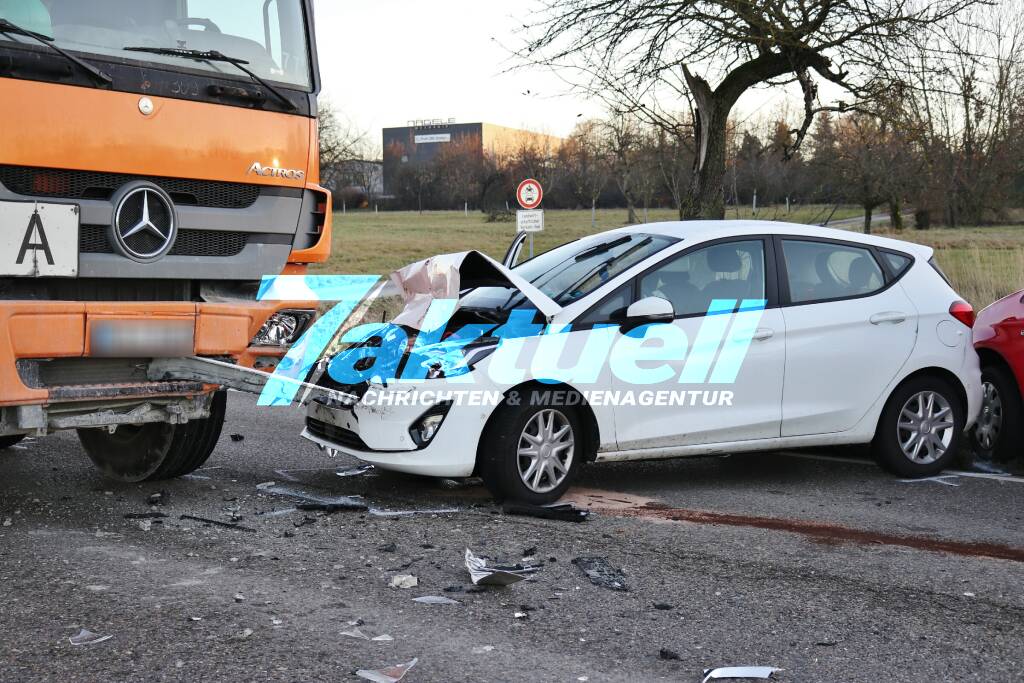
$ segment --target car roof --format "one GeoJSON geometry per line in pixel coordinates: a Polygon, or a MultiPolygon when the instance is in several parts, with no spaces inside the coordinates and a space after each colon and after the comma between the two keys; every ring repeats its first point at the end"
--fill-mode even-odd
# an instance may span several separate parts
{"type": "Polygon", "coordinates": [[[800,224],[777,221],[753,220],[691,220],[639,224],[618,229],[610,232],[621,232],[659,234],[673,237],[694,243],[727,237],[758,234],[803,236],[862,243],[884,248],[907,252],[926,259],[931,257],[933,250],[929,247],[905,241],[814,225],[800,224]]]}

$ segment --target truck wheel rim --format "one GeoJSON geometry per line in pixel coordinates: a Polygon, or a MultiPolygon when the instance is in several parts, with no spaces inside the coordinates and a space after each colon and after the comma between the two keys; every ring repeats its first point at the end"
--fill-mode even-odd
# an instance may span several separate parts
{"type": "Polygon", "coordinates": [[[983,398],[982,409],[976,429],[976,437],[979,444],[985,449],[990,450],[997,444],[1003,419],[1002,403],[998,391],[992,382],[983,382],[983,398]]]}
{"type": "Polygon", "coordinates": [[[558,487],[568,476],[574,456],[574,436],[571,424],[566,416],[558,410],[546,409],[535,414],[527,423],[520,436],[517,452],[517,464],[520,477],[528,489],[536,493],[547,493],[558,487]]]}
{"type": "Polygon", "coordinates": [[[945,397],[935,391],[923,391],[914,395],[906,402],[901,411],[897,426],[897,436],[902,451],[907,458],[917,464],[927,465],[936,462],[947,452],[953,442],[955,428],[953,411],[949,402],[945,397]]]}

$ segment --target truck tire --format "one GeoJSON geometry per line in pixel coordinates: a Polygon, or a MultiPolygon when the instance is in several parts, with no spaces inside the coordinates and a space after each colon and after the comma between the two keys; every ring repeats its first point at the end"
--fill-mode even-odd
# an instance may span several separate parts
{"type": "Polygon", "coordinates": [[[4,450],[9,448],[17,444],[25,438],[25,435],[12,435],[10,436],[6,436],[0,437],[0,450],[4,450]]]}
{"type": "Polygon", "coordinates": [[[107,476],[118,481],[130,483],[176,478],[194,471],[203,465],[212,453],[220,436],[226,412],[226,391],[217,391],[212,399],[210,417],[178,425],[156,423],[138,426],[122,425],[112,433],[104,429],[78,429],[79,439],[90,459],[107,476]]]}
{"type": "Polygon", "coordinates": [[[883,410],[872,446],[873,453],[880,466],[892,473],[905,478],[917,478],[937,475],[956,460],[965,424],[964,409],[957,393],[948,382],[938,377],[922,376],[911,379],[896,389],[883,410]]]}
{"type": "Polygon", "coordinates": [[[540,405],[533,405],[533,401],[525,400],[519,405],[502,405],[493,415],[481,438],[478,450],[479,472],[486,486],[497,502],[509,501],[538,505],[551,503],[561,498],[574,480],[585,458],[583,432],[577,411],[572,408],[540,405]]]}

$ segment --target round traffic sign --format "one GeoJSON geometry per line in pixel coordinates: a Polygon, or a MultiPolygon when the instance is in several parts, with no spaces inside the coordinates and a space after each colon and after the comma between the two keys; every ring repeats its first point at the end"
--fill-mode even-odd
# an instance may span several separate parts
{"type": "Polygon", "coordinates": [[[541,204],[543,197],[543,190],[541,185],[537,180],[531,179],[526,179],[519,184],[516,195],[519,203],[523,209],[528,210],[536,209],[541,204]]]}

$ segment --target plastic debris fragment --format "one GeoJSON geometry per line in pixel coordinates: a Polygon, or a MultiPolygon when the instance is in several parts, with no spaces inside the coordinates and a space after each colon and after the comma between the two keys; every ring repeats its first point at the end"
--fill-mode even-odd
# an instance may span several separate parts
{"type": "Polygon", "coordinates": [[[621,571],[611,566],[606,559],[598,557],[583,557],[572,560],[573,564],[577,565],[594,585],[616,591],[629,591],[621,571]]]}
{"type": "Polygon", "coordinates": [[[727,667],[705,670],[702,683],[706,683],[711,680],[732,679],[757,679],[764,680],[771,679],[774,673],[782,671],[782,669],[760,666],[742,666],[738,667],[727,667]]]}
{"type": "Polygon", "coordinates": [[[527,579],[541,567],[537,566],[517,564],[510,566],[501,566],[497,565],[489,566],[486,558],[476,556],[470,549],[465,550],[465,563],[474,584],[505,586],[527,579]]]}
{"type": "Polygon", "coordinates": [[[101,643],[111,639],[113,635],[100,635],[84,629],[81,629],[76,635],[69,637],[69,642],[73,645],[78,646],[93,645],[101,643]]]}
{"type": "Polygon", "coordinates": [[[356,675],[366,680],[376,683],[397,683],[402,680],[405,676],[418,662],[418,658],[415,658],[404,664],[399,664],[381,669],[375,670],[371,670],[361,669],[356,671],[356,675]]]}
{"type": "Polygon", "coordinates": [[[405,589],[416,587],[418,584],[418,580],[416,576],[406,574],[394,575],[390,582],[390,586],[394,588],[405,589]]]}
{"type": "Polygon", "coordinates": [[[412,599],[415,602],[423,604],[446,605],[460,604],[458,601],[448,598],[440,596],[423,596],[412,599]]]}

